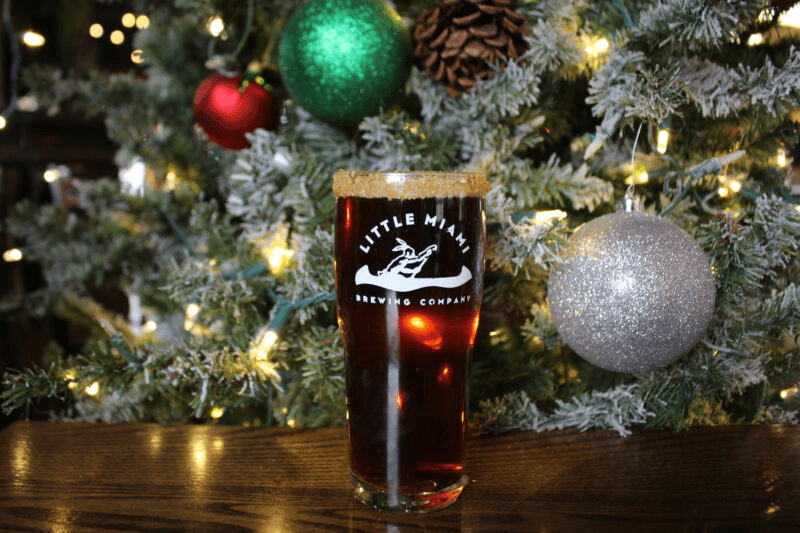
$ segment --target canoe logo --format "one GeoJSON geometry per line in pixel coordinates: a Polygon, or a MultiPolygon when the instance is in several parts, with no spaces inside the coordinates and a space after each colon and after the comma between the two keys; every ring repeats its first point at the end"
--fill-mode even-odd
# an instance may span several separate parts
{"type": "Polygon", "coordinates": [[[397,292],[408,292],[427,287],[453,288],[461,286],[472,278],[472,274],[466,266],[462,266],[462,270],[457,276],[441,277],[417,277],[425,264],[438,250],[437,244],[432,244],[419,251],[400,238],[396,238],[397,244],[392,250],[397,253],[386,266],[375,274],[371,273],[366,265],[362,266],[356,273],[355,278],[356,285],[368,284],[397,292]]]}

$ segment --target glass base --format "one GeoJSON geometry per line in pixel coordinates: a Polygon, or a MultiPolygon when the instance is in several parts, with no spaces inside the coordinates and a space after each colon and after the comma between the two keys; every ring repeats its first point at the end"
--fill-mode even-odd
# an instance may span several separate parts
{"type": "Polygon", "coordinates": [[[452,504],[457,500],[469,480],[465,474],[456,482],[448,486],[435,491],[411,493],[400,493],[377,488],[362,481],[351,474],[350,478],[354,491],[354,495],[356,499],[379,510],[422,513],[435,511],[446,507],[452,504]]]}

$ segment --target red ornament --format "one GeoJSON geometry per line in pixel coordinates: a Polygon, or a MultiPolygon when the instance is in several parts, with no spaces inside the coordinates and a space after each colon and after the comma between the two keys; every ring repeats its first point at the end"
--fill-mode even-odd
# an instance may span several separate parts
{"type": "Polygon", "coordinates": [[[212,74],[201,83],[194,96],[193,105],[196,120],[213,142],[222,147],[236,150],[251,147],[244,134],[259,128],[270,130],[276,129],[279,121],[279,114],[271,93],[258,83],[252,82],[240,91],[241,76],[227,77],[220,74],[212,74]]]}

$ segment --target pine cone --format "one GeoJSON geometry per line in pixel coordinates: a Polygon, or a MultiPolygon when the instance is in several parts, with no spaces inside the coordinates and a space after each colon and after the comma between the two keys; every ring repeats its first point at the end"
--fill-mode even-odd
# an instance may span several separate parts
{"type": "Polygon", "coordinates": [[[523,36],[531,35],[526,17],[514,11],[515,0],[442,0],[438,7],[423,11],[417,18],[413,32],[414,56],[425,74],[445,83],[448,92],[455,97],[472,89],[476,80],[494,77],[496,71],[490,66],[496,62],[502,69],[508,60],[517,58],[528,48],[523,36]]]}

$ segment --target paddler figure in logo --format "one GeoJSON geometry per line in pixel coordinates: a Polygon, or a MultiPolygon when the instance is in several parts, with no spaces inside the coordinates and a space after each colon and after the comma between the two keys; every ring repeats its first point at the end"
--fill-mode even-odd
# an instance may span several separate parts
{"type": "Polygon", "coordinates": [[[408,245],[403,239],[396,238],[398,245],[391,250],[394,252],[401,252],[386,267],[378,272],[378,276],[382,276],[388,274],[393,274],[411,278],[416,276],[421,270],[425,263],[437,249],[437,245],[430,245],[421,252],[417,253],[412,246],[408,245]]]}

